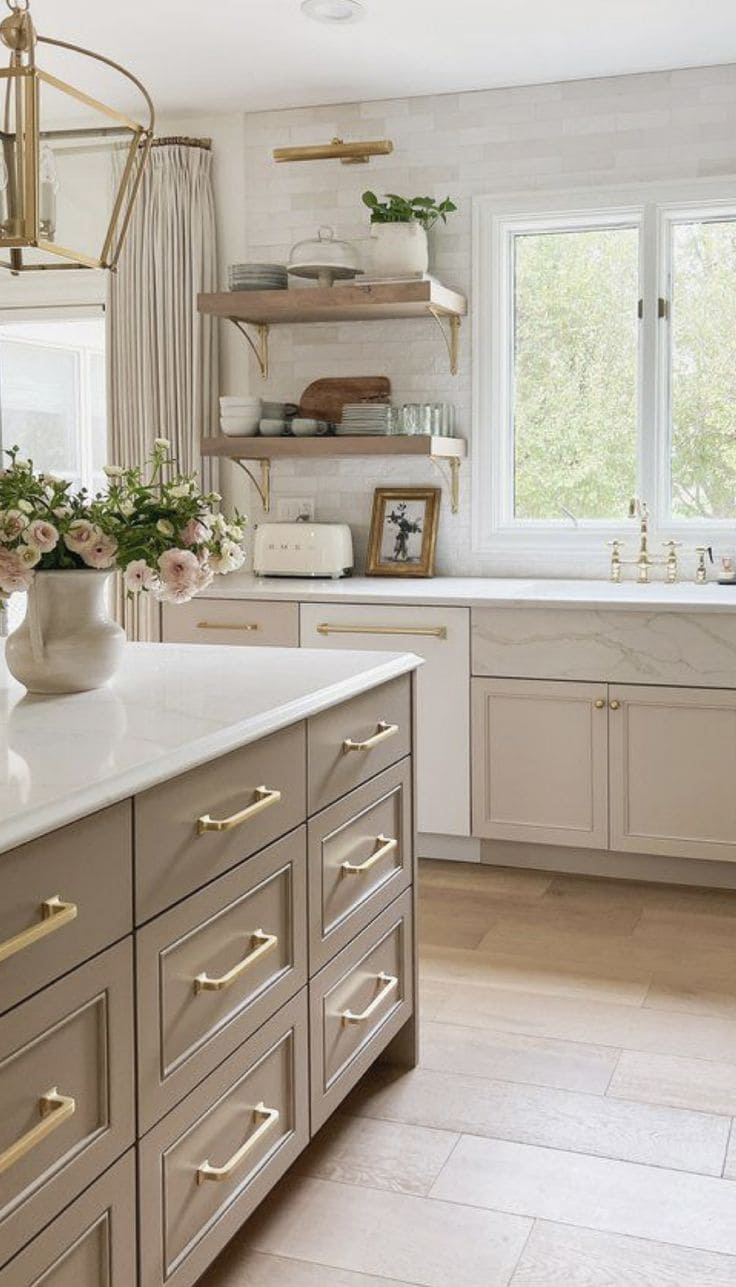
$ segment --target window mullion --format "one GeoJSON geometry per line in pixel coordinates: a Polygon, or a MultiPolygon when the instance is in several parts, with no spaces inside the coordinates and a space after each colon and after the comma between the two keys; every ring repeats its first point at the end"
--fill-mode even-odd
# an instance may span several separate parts
{"type": "Polygon", "coordinates": [[[640,335],[639,356],[639,414],[638,435],[639,491],[652,510],[653,524],[657,529],[661,526],[662,516],[660,489],[658,483],[659,450],[658,445],[658,311],[659,283],[658,244],[658,211],[656,205],[648,203],[643,208],[641,246],[641,284],[643,307],[640,335]]]}

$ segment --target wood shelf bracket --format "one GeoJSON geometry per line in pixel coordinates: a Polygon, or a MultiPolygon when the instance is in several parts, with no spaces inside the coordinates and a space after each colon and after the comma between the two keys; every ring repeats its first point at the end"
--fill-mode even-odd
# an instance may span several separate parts
{"type": "Polygon", "coordinates": [[[261,472],[260,483],[251,468],[244,460],[234,457],[234,463],[240,467],[247,475],[250,481],[258,493],[265,513],[270,513],[271,505],[271,461],[267,458],[260,460],[261,472]]]}
{"type": "Polygon", "coordinates": [[[444,460],[432,457],[432,462],[442,475],[449,487],[451,510],[452,514],[458,514],[460,506],[460,469],[461,459],[454,457],[444,460]],[[445,465],[449,466],[449,476],[445,470],[445,465]]]}
{"type": "Polygon", "coordinates": [[[269,372],[269,325],[265,323],[255,323],[256,339],[251,333],[246,324],[239,319],[231,316],[229,320],[236,326],[250,347],[258,363],[261,374],[264,380],[268,380],[269,372]]]}
{"type": "Polygon", "coordinates": [[[448,315],[434,305],[428,304],[428,311],[437,325],[439,329],[447,349],[449,360],[450,372],[453,376],[458,374],[459,343],[461,320],[459,315],[448,315]],[[442,320],[447,316],[450,327],[446,330],[442,320]]]}

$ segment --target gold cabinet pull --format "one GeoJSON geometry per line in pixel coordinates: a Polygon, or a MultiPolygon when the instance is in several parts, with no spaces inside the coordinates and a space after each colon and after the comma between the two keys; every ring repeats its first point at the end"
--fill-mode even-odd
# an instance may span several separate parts
{"type": "Polygon", "coordinates": [[[74,1098],[58,1093],[58,1088],[54,1087],[39,1099],[40,1121],[0,1154],[0,1174],[8,1169],[30,1152],[57,1129],[75,1113],[76,1105],[74,1098]]]}
{"type": "Polygon", "coordinates": [[[226,1181],[235,1173],[264,1136],[280,1119],[279,1109],[266,1107],[262,1101],[253,1108],[253,1120],[261,1123],[255,1131],[222,1167],[215,1166],[206,1161],[197,1168],[197,1184],[199,1185],[207,1181],[220,1182],[226,1181]]]}
{"type": "Polygon", "coordinates": [[[362,875],[366,873],[383,858],[394,852],[398,846],[398,840],[380,835],[375,839],[378,847],[370,857],[361,864],[356,865],[346,861],[341,864],[342,873],[348,875],[362,875]]]}
{"type": "Polygon", "coordinates": [[[0,945],[0,963],[58,930],[75,919],[79,911],[76,904],[62,900],[59,895],[54,895],[40,904],[41,920],[0,945]]]}
{"type": "Polygon", "coordinates": [[[206,972],[201,973],[194,978],[194,991],[196,995],[206,991],[221,991],[229,988],[254,964],[278,945],[278,935],[265,933],[262,929],[258,929],[251,936],[251,950],[242,960],[223,976],[215,978],[209,977],[206,972]]]}
{"type": "Polygon", "coordinates": [[[610,709],[616,711],[620,709],[620,701],[614,699],[609,702],[610,709]]]}
{"type": "Polygon", "coordinates": [[[446,626],[398,626],[376,625],[345,625],[326,623],[321,623],[316,628],[317,633],[324,636],[332,634],[353,634],[393,636],[425,637],[446,640],[448,632],[446,626]]]}
{"type": "Polygon", "coordinates": [[[255,789],[255,801],[242,810],[224,819],[214,819],[208,814],[202,816],[197,819],[196,831],[198,835],[208,832],[227,832],[243,824],[264,810],[281,801],[281,792],[262,785],[255,789]]]}
{"type": "Polygon", "coordinates": [[[197,622],[197,629],[202,630],[217,630],[228,631],[257,632],[260,628],[259,624],[255,623],[218,623],[205,620],[197,622]]]}
{"type": "Polygon", "coordinates": [[[595,700],[594,704],[595,710],[601,710],[605,708],[606,704],[605,700],[601,698],[595,700]]]}
{"type": "Polygon", "coordinates": [[[356,741],[349,739],[343,740],[343,752],[348,753],[354,751],[367,751],[396,735],[399,730],[399,724],[391,724],[383,720],[378,723],[376,734],[363,741],[356,741]]]}
{"type": "Polygon", "coordinates": [[[398,986],[398,978],[382,972],[377,977],[376,981],[382,985],[375,998],[364,1011],[357,1014],[348,1009],[342,1013],[342,1020],[344,1024],[349,1025],[359,1024],[366,1021],[372,1016],[382,1003],[398,986]]]}

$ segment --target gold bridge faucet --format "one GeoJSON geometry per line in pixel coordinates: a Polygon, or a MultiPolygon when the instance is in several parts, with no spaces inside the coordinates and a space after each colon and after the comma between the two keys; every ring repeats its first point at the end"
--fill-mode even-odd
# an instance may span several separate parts
{"type": "Polygon", "coordinates": [[[618,539],[610,542],[612,548],[611,561],[611,581],[618,584],[621,580],[622,567],[631,565],[637,568],[637,583],[648,584],[650,579],[650,570],[657,566],[663,566],[665,570],[665,581],[669,584],[675,583],[678,575],[678,564],[677,549],[680,543],[673,540],[666,541],[663,546],[667,552],[663,558],[653,558],[649,551],[649,512],[646,502],[635,496],[629,503],[629,517],[639,519],[640,536],[638,556],[634,559],[624,559],[621,555],[622,542],[618,539]]]}

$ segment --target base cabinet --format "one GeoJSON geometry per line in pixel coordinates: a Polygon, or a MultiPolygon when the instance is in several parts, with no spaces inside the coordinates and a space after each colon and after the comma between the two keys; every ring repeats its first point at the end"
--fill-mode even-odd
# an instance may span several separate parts
{"type": "Polygon", "coordinates": [[[607,847],[607,706],[605,685],[497,679],[473,680],[473,813],[474,835],[490,838],[592,848],[607,847]]]}

